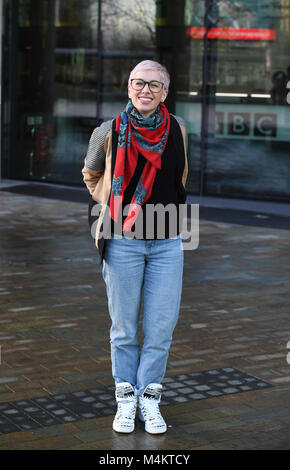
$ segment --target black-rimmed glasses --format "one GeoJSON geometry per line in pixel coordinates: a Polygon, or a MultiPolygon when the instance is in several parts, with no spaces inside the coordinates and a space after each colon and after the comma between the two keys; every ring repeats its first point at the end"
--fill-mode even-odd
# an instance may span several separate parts
{"type": "Polygon", "coordinates": [[[147,83],[151,92],[152,91],[154,93],[160,92],[162,89],[164,85],[163,83],[158,81],[154,80],[148,82],[142,79],[131,79],[131,85],[133,89],[137,91],[140,91],[144,88],[147,83]]]}

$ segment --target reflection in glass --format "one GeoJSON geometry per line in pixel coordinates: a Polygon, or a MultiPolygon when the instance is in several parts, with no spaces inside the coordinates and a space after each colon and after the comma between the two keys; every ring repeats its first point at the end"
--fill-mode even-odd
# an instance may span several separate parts
{"type": "Polygon", "coordinates": [[[200,158],[205,154],[206,162],[204,170],[205,187],[204,194],[214,194],[239,197],[281,199],[289,197],[290,190],[289,175],[289,128],[290,108],[287,104],[287,83],[290,79],[289,43],[290,39],[290,2],[270,2],[266,0],[259,2],[250,0],[236,1],[197,2],[187,0],[185,14],[186,31],[190,60],[189,73],[191,86],[187,89],[187,99],[183,98],[179,104],[180,113],[185,116],[189,127],[191,162],[198,166],[198,151],[201,143],[198,137],[198,129],[207,134],[206,147],[201,153],[200,158]],[[207,104],[213,115],[214,131],[212,134],[210,120],[205,129],[199,119],[201,103],[205,101],[204,91],[208,95],[214,95],[215,99],[207,104]],[[205,24],[202,4],[215,4],[215,10],[211,9],[210,22],[208,33],[208,50],[204,49],[205,24]],[[216,71],[209,76],[207,84],[200,82],[201,72],[201,56],[208,58],[205,64],[209,67],[216,60],[216,71]]]}
{"type": "Polygon", "coordinates": [[[16,26],[19,38],[17,45],[17,57],[14,62],[14,75],[18,77],[19,100],[13,102],[11,127],[16,125],[18,138],[12,141],[11,154],[13,164],[10,177],[29,179],[80,183],[80,173],[87,148],[89,136],[94,128],[104,120],[110,119],[121,111],[127,100],[127,82],[129,70],[139,61],[153,56],[155,25],[155,0],[150,0],[144,4],[140,1],[80,0],[19,0],[14,3],[13,18],[17,20],[16,26]]]}
{"type": "Polygon", "coordinates": [[[290,194],[289,130],[290,114],[290,64],[289,53],[290,31],[290,1],[218,0],[146,0],[14,0],[4,4],[10,11],[8,25],[10,29],[9,64],[3,69],[9,96],[5,117],[8,127],[4,134],[9,135],[9,178],[40,180],[81,184],[81,171],[91,131],[103,121],[111,119],[121,111],[127,102],[127,84],[129,72],[141,60],[151,57],[165,64],[171,75],[171,84],[166,103],[170,111],[186,119],[188,137],[189,173],[187,191],[199,194],[286,200],[290,194]]]}

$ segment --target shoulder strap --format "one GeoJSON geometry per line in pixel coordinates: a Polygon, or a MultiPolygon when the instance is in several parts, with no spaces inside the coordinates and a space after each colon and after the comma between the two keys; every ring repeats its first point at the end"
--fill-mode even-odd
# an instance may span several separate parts
{"type": "Polygon", "coordinates": [[[111,171],[111,181],[113,178],[113,174],[116,160],[116,156],[118,143],[118,135],[115,129],[116,129],[116,120],[115,118],[112,122],[112,152],[111,171]]]}
{"type": "Polygon", "coordinates": [[[184,203],[186,199],[186,195],[185,190],[182,183],[182,179],[185,163],[185,156],[184,143],[183,136],[181,130],[180,125],[174,116],[170,114],[171,121],[172,141],[177,157],[177,170],[176,179],[177,187],[180,193],[182,203],[184,203]]]}
{"type": "Polygon", "coordinates": [[[176,152],[178,156],[178,178],[182,178],[183,171],[185,163],[185,159],[184,146],[183,136],[181,130],[180,125],[176,119],[171,113],[170,115],[171,121],[172,139],[175,149],[176,152]]]}

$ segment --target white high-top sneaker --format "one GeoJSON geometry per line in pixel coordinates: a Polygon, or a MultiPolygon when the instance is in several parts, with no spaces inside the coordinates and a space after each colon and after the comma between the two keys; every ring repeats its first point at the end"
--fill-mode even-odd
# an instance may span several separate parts
{"type": "Polygon", "coordinates": [[[118,407],[113,423],[113,429],[118,432],[125,433],[129,433],[133,431],[135,426],[135,418],[137,406],[137,397],[134,389],[132,385],[128,382],[116,383],[115,395],[118,407]]]}
{"type": "Polygon", "coordinates": [[[161,414],[159,409],[159,405],[161,397],[162,385],[157,383],[150,383],[145,389],[142,395],[139,396],[139,400],[138,404],[139,410],[139,417],[141,421],[145,421],[145,429],[148,433],[155,434],[163,433],[167,431],[167,426],[161,414]]]}

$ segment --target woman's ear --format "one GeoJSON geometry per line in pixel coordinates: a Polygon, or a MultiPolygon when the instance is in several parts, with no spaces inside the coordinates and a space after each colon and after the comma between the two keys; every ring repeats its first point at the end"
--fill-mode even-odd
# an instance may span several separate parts
{"type": "Polygon", "coordinates": [[[131,98],[130,93],[130,87],[128,84],[128,97],[131,98]]]}
{"type": "Polygon", "coordinates": [[[162,93],[161,102],[164,102],[165,101],[168,94],[168,90],[166,90],[164,89],[162,93]]]}

